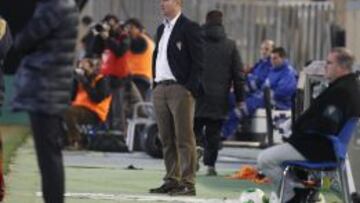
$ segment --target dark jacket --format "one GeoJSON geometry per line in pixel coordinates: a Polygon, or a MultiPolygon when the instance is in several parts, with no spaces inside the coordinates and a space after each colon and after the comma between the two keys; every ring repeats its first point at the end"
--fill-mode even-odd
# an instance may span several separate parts
{"type": "Polygon", "coordinates": [[[234,41],[227,38],[223,26],[219,25],[204,25],[205,43],[205,49],[204,53],[205,63],[204,70],[201,76],[201,82],[204,87],[204,95],[200,96],[196,101],[196,112],[194,116],[215,119],[225,119],[229,110],[229,104],[228,99],[231,86],[233,85],[237,103],[244,100],[244,86],[243,65],[234,41]]]}
{"type": "MultiPolygon", "coordinates": [[[[202,93],[202,89],[199,78],[200,74],[203,69],[204,64],[203,53],[203,47],[204,43],[203,38],[201,34],[201,29],[199,25],[191,21],[183,15],[180,15],[172,31],[169,41],[167,51],[167,56],[169,63],[170,68],[178,83],[188,89],[195,97],[202,93]],[[181,44],[181,49],[178,48],[177,44],[181,44]]],[[[153,77],[155,77],[155,66],[158,49],[158,45],[164,30],[164,26],[163,24],[158,27],[156,37],[156,47],[154,51],[153,60],[153,77]]]]}
{"type": "Polygon", "coordinates": [[[74,0],[43,0],[38,2],[33,18],[29,22],[21,32],[15,37],[15,49],[19,52],[25,53],[25,55],[15,76],[15,90],[13,104],[14,110],[22,110],[52,114],[56,114],[60,113],[70,105],[70,94],[73,78],[73,67],[75,43],[77,35],[78,13],[74,0]]]}
{"type": "Polygon", "coordinates": [[[110,77],[106,77],[102,76],[101,79],[96,80],[98,75],[98,73],[88,76],[84,75],[80,75],[75,73],[75,80],[74,80],[71,94],[72,96],[72,100],[76,99],[76,95],[78,92],[79,85],[82,84],[82,85],[89,96],[89,97],[93,103],[99,103],[109,96],[110,96],[111,92],[110,83],[110,77]]]}
{"type": "Polygon", "coordinates": [[[1,23],[4,23],[3,34],[4,35],[0,36],[0,105],[1,107],[4,101],[5,91],[5,86],[3,70],[3,61],[12,45],[12,37],[8,26],[5,20],[0,16],[1,23]]]}
{"type": "Polygon", "coordinates": [[[289,139],[289,143],[293,145],[296,149],[308,159],[314,161],[318,161],[335,160],[335,155],[330,141],[322,135],[337,135],[341,129],[349,118],[354,117],[360,117],[360,84],[355,74],[349,74],[338,79],[330,84],[331,85],[313,101],[310,106],[296,121],[293,128],[293,134],[289,139]]]}

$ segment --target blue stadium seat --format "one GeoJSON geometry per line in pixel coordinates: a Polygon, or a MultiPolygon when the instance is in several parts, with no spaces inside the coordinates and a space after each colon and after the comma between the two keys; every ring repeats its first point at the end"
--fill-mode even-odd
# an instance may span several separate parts
{"type": "MultiPolygon", "coordinates": [[[[344,126],[340,132],[337,136],[333,135],[326,136],[332,141],[337,160],[333,162],[322,162],[300,161],[291,161],[291,160],[283,162],[284,169],[281,186],[280,187],[280,203],[284,202],[284,192],[286,185],[287,178],[290,172],[292,172],[296,169],[300,169],[307,172],[311,173],[315,173],[327,171],[333,171],[338,173],[341,186],[343,202],[347,203],[351,202],[350,198],[349,185],[346,172],[346,168],[345,161],[347,158],[347,146],[350,141],[353,134],[356,133],[359,120],[359,118],[351,118],[344,126]]],[[[321,187],[323,181],[319,180],[320,185],[315,187],[321,187]]]]}

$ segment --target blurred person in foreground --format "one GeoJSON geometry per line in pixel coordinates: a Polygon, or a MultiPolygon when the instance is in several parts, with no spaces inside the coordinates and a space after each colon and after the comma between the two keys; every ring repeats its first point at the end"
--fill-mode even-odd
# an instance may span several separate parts
{"type": "Polygon", "coordinates": [[[34,14],[25,27],[15,36],[14,45],[16,51],[22,53],[24,56],[22,60],[15,76],[14,98],[12,104],[14,111],[27,111],[29,115],[41,177],[43,199],[47,203],[64,203],[65,180],[62,152],[62,140],[64,133],[62,126],[62,115],[68,107],[70,103],[70,94],[73,77],[73,66],[75,54],[75,46],[77,34],[78,16],[77,6],[73,0],[38,0],[34,14]]]}

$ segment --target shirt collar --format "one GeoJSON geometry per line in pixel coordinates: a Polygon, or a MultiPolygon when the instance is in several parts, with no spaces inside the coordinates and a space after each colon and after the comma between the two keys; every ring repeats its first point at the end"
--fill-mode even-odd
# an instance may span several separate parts
{"type": "Polygon", "coordinates": [[[169,26],[170,28],[174,27],[181,14],[181,12],[179,12],[172,20],[168,20],[166,17],[163,22],[163,23],[165,26],[169,26]]]}

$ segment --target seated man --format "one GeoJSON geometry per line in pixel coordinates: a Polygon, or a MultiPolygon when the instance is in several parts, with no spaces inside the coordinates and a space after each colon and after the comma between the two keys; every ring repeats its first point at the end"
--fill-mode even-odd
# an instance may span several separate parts
{"type": "Polygon", "coordinates": [[[264,40],[261,45],[260,49],[260,53],[261,57],[257,63],[248,71],[246,79],[246,86],[245,86],[247,93],[251,93],[260,89],[263,85],[269,73],[272,66],[271,61],[271,54],[274,47],[274,42],[271,40],[264,40]]]}
{"type": "MultiPolygon", "coordinates": [[[[286,160],[300,160],[323,161],[334,161],[336,158],[330,141],[321,135],[338,134],[347,120],[352,117],[360,117],[360,85],[356,75],[352,73],[352,68],[354,61],[353,55],[347,50],[343,48],[335,48],[329,54],[327,58],[325,77],[329,80],[330,84],[312,103],[308,109],[295,121],[292,134],[286,143],[269,148],[260,153],[258,157],[258,167],[264,174],[272,179],[272,183],[276,192],[280,184],[283,170],[281,164],[286,160]]],[[[310,194],[310,190],[288,187],[286,187],[285,196],[286,201],[291,203],[300,202],[310,194]]]]}
{"type": "Polygon", "coordinates": [[[246,117],[252,116],[258,108],[264,108],[265,104],[263,92],[263,88],[270,87],[272,94],[272,98],[275,108],[279,110],[287,110],[291,108],[292,102],[291,102],[293,94],[295,93],[297,81],[296,72],[292,66],[288,62],[286,58],[286,52],[282,47],[274,48],[271,54],[271,60],[272,66],[269,71],[268,75],[262,87],[247,96],[245,100],[245,105],[239,108],[237,108],[232,112],[230,112],[229,119],[225,124],[222,131],[231,135],[235,134],[238,125],[241,120],[246,117]]]}
{"type": "Polygon", "coordinates": [[[68,140],[68,144],[76,148],[80,146],[81,148],[82,141],[78,126],[76,125],[83,124],[95,124],[105,122],[108,114],[111,101],[110,89],[108,79],[98,72],[98,68],[94,65],[91,59],[87,59],[85,58],[79,62],[79,66],[75,70],[74,99],[70,108],[65,112],[64,119],[66,125],[68,130],[67,136],[68,140]]]}

